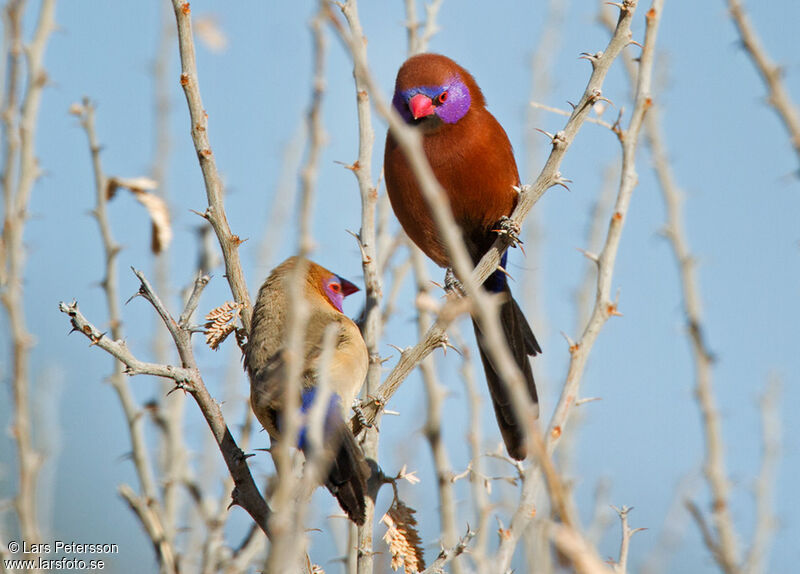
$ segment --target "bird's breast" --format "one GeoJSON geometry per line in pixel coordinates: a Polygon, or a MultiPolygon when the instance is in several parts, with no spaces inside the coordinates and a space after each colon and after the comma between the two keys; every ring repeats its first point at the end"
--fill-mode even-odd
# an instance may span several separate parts
{"type": "MultiPolygon", "coordinates": [[[[457,124],[445,125],[437,131],[423,134],[424,150],[435,176],[447,194],[455,221],[461,228],[468,248],[474,260],[479,258],[494,240],[493,226],[501,217],[510,215],[516,205],[517,193],[514,189],[520,182],[511,144],[504,130],[492,115],[484,109],[481,113],[469,113],[457,124]]],[[[435,222],[407,161],[394,140],[388,136],[385,157],[385,174],[388,193],[394,210],[406,233],[428,256],[441,266],[449,265],[445,248],[437,231],[435,222]]]]}

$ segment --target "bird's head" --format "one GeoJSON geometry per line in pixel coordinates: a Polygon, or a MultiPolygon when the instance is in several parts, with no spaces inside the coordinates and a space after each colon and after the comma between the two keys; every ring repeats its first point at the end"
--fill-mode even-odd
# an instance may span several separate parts
{"type": "Polygon", "coordinates": [[[483,96],[472,75],[451,59],[438,54],[422,54],[409,58],[398,71],[393,100],[393,105],[407,123],[433,129],[444,124],[454,124],[463,118],[470,110],[472,106],[481,106],[486,105],[483,96]]]}
{"type": "Polygon", "coordinates": [[[343,313],[343,301],[345,297],[360,290],[355,284],[337,275],[330,273],[330,275],[322,280],[322,289],[323,293],[334,307],[339,311],[343,313]]]}
{"type": "MultiPolygon", "coordinates": [[[[355,284],[337,275],[313,261],[306,260],[306,281],[305,292],[312,297],[321,297],[337,310],[343,312],[342,306],[344,298],[360,290],[355,284]]],[[[259,298],[263,297],[261,292],[270,286],[280,289],[285,289],[292,284],[287,282],[291,275],[292,270],[300,263],[300,257],[292,256],[275,268],[259,293],[259,298]]]]}

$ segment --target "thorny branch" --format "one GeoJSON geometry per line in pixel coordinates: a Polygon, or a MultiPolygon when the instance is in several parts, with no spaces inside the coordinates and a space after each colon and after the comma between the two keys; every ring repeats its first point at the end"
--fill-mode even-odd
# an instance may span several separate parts
{"type": "MultiPolygon", "coordinates": [[[[357,179],[361,198],[361,227],[357,238],[362,256],[366,298],[363,316],[360,325],[369,355],[369,367],[365,387],[366,396],[371,396],[376,390],[380,382],[381,364],[379,345],[383,326],[380,306],[383,288],[379,267],[378,239],[376,235],[376,211],[378,192],[372,176],[372,155],[375,137],[370,106],[370,89],[358,69],[358,64],[354,63],[354,71],[359,137],[358,158],[351,168],[357,179]]],[[[358,530],[358,548],[357,571],[361,574],[371,573],[373,569],[372,533],[374,518],[374,500],[368,496],[365,523],[358,530]]],[[[354,40],[353,49],[358,51],[366,61],[367,43],[359,20],[357,0],[348,0],[339,7],[348,24],[350,32],[354,40]]],[[[378,459],[378,433],[376,427],[366,429],[362,444],[366,458],[378,459]]]]}
{"type": "Polygon", "coordinates": [[[782,79],[782,71],[780,67],[774,64],[763,45],[755,29],[746,14],[740,0],[727,0],[731,16],[739,33],[745,50],[760,74],[768,90],[768,101],[779,116],[789,134],[791,144],[800,161],[800,113],[791,99],[782,79]]]}
{"type": "MultiPolygon", "coordinates": [[[[127,500],[141,520],[143,526],[154,545],[161,567],[168,572],[178,572],[177,556],[174,548],[165,535],[165,519],[161,502],[158,497],[156,482],[144,435],[144,419],[142,411],[123,375],[122,363],[114,360],[110,381],[119,401],[129,428],[133,463],[137,473],[142,493],[139,501],[127,500]]],[[[87,136],[94,178],[96,203],[93,213],[98,225],[102,242],[105,265],[105,275],[101,283],[105,295],[112,341],[121,341],[123,337],[119,294],[117,265],[120,248],[113,236],[108,215],[108,179],[103,169],[100,155],[101,149],[95,129],[95,107],[88,98],[84,98],[82,105],[74,106],[72,111],[78,117],[87,136]]],[[[83,324],[84,334],[94,332],[83,324]]],[[[59,308],[63,312],[69,312],[62,304],[59,308]]],[[[120,492],[132,491],[123,487],[120,492]]],[[[73,329],[77,327],[73,321],[73,329]]]]}
{"type": "MultiPolygon", "coordinates": [[[[619,189],[603,247],[596,259],[598,270],[595,304],[588,323],[579,341],[570,345],[570,362],[564,386],[549,425],[546,437],[546,451],[548,455],[554,451],[566,427],[570,414],[578,396],[583,373],[590,352],[603,326],[610,317],[617,313],[616,303],[611,300],[611,291],[614,266],[626,214],[637,180],[635,168],[635,154],[639,131],[646,113],[652,103],[650,89],[655,43],[663,2],[655,0],[647,15],[647,24],[641,57],[633,112],[628,127],[620,138],[623,150],[622,169],[619,189]]],[[[519,508],[512,518],[509,536],[501,540],[496,562],[498,573],[508,567],[516,542],[530,519],[539,475],[536,468],[532,467],[526,473],[519,508]]],[[[607,70],[611,63],[605,59],[619,54],[630,41],[630,25],[637,2],[625,2],[621,5],[619,17],[607,49],[602,54],[588,56],[594,67],[593,80],[601,69],[607,70]]],[[[551,164],[553,157],[552,153],[544,169],[551,164]]],[[[573,118],[580,107],[580,103],[573,113],[573,118]]],[[[591,93],[588,88],[584,100],[591,93]]],[[[527,197],[523,197],[521,203],[526,201],[527,197]]]]}
{"type": "Polygon", "coordinates": [[[645,530],[644,528],[631,529],[628,523],[628,515],[633,508],[625,506],[621,508],[614,508],[618,515],[621,523],[621,541],[618,561],[614,566],[616,574],[626,574],[627,570],[627,564],[631,537],[638,532],[645,530]]]}
{"type": "Polygon", "coordinates": [[[245,331],[249,331],[252,310],[251,303],[243,273],[238,248],[242,241],[238,236],[233,234],[228,223],[224,207],[224,190],[211,147],[208,132],[208,115],[203,107],[196,64],[189,3],[181,0],[172,0],[177,26],[181,67],[180,83],[184,91],[189,109],[191,125],[191,133],[205,183],[208,205],[204,216],[214,229],[223,253],[225,265],[225,274],[236,302],[242,305],[241,318],[245,331]]]}
{"type": "MultiPolygon", "coordinates": [[[[725,467],[721,425],[713,391],[713,377],[712,370],[714,359],[705,337],[701,309],[699,285],[696,275],[695,261],[690,249],[684,225],[682,206],[682,196],[671,168],[665,144],[659,107],[655,104],[645,118],[645,137],[653,158],[653,165],[663,197],[667,214],[665,233],[674,254],[679,271],[683,304],[695,367],[695,379],[697,383],[697,395],[703,419],[706,454],[705,473],[713,496],[712,513],[719,540],[710,531],[707,524],[699,523],[705,541],[725,572],[734,572],[739,560],[736,536],[728,503],[729,486],[725,467]]],[[[635,75],[635,63],[627,57],[626,66],[631,83],[635,75]]],[[[697,520],[699,511],[691,513],[697,520]]]]}
{"type": "Polygon", "coordinates": [[[762,447],[761,467],[755,484],[756,520],[751,546],[746,556],[743,572],[750,574],[757,574],[766,570],[765,566],[769,544],[776,526],[774,514],[774,494],[781,448],[781,427],[779,407],[780,403],[780,380],[774,378],[769,384],[761,399],[762,447]]]}
{"type": "Polygon", "coordinates": [[[267,524],[271,511],[258,491],[246,462],[246,456],[237,445],[225,423],[219,405],[208,392],[197,368],[190,346],[191,331],[176,326],[176,322],[162,304],[143,274],[134,270],[140,281],[139,295],[145,298],[172,327],[170,331],[182,360],[182,367],[142,362],[132,355],[123,341],[110,337],[98,329],[81,314],[76,303],[68,304],[61,302],[59,309],[69,316],[73,328],[87,337],[92,345],[96,345],[110,354],[124,365],[126,374],[144,374],[168,378],[175,381],[176,387],[190,393],[195,400],[210,427],[235,483],[231,502],[245,509],[264,532],[269,535],[267,524]]]}
{"type": "Polygon", "coordinates": [[[11,386],[13,401],[13,436],[17,446],[18,474],[17,492],[14,502],[22,537],[34,543],[42,540],[36,505],[38,474],[43,461],[33,442],[30,395],[29,358],[33,341],[26,324],[24,294],[25,247],[23,243],[24,231],[32,190],[41,173],[35,154],[35,140],[39,106],[47,75],[43,66],[44,52],[54,27],[55,0],[44,0],[39,9],[38,19],[30,44],[23,46],[23,17],[26,5],[24,0],[15,0],[7,3],[3,16],[4,36],[2,57],[6,75],[1,107],[3,132],[2,181],[4,217],[0,250],[0,298],[6,311],[11,345],[11,386]],[[23,77],[27,77],[27,85],[21,93],[19,86],[23,77]],[[27,67],[22,65],[23,54],[27,67]]]}
{"type": "MultiPolygon", "coordinates": [[[[309,311],[309,306],[303,295],[303,285],[308,262],[305,258],[313,248],[312,217],[319,160],[325,137],[321,114],[325,85],[326,42],[322,25],[323,14],[321,6],[311,23],[314,57],[311,102],[306,118],[309,138],[306,160],[300,171],[300,191],[298,220],[298,254],[301,259],[287,277],[287,299],[288,309],[286,329],[287,365],[287,388],[299,389],[301,383],[304,327],[309,311]]],[[[306,462],[305,479],[298,484],[295,478],[295,467],[290,448],[296,444],[301,425],[300,417],[287,417],[279,440],[273,441],[271,451],[278,477],[273,500],[274,513],[270,525],[274,534],[267,559],[267,571],[275,571],[285,568],[306,568],[310,560],[301,552],[306,539],[303,530],[305,511],[310,494],[306,495],[306,480],[318,475],[312,470],[317,467],[317,456],[306,462]]],[[[286,402],[283,406],[285,412],[296,412],[299,392],[288,392],[286,402]]],[[[325,400],[320,390],[315,402],[325,400]]],[[[321,457],[322,449],[316,449],[321,457]]]]}
{"type": "MultiPolygon", "coordinates": [[[[454,488],[454,475],[444,442],[442,425],[443,405],[447,390],[439,382],[433,355],[429,355],[419,366],[425,388],[427,407],[427,418],[424,428],[424,434],[430,446],[436,475],[436,482],[438,490],[441,539],[442,546],[446,548],[456,545],[458,538],[456,503],[454,488]]],[[[424,27],[417,21],[416,10],[416,0],[405,0],[408,37],[408,56],[427,51],[429,41],[438,29],[436,22],[436,15],[441,4],[440,0],[425,5],[426,17],[424,27]]],[[[431,283],[425,265],[425,258],[420,249],[407,240],[417,291],[417,333],[419,340],[423,339],[431,323],[430,313],[420,301],[430,297],[431,283]]],[[[463,570],[461,561],[455,559],[452,564],[452,574],[461,574],[463,570]]]]}

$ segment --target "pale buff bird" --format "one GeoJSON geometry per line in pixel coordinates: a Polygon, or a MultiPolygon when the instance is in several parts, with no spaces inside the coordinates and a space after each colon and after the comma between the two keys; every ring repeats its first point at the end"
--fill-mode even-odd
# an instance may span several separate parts
{"type": "MultiPolygon", "coordinates": [[[[342,312],[342,299],[358,290],[355,285],[308,260],[303,286],[305,298],[310,308],[305,328],[300,396],[297,401],[300,417],[310,409],[316,395],[324,333],[329,325],[336,325],[335,348],[325,370],[332,395],[324,419],[323,438],[330,463],[325,484],[351,519],[358,524],[363,524],[365,516],[366,481],[370,470],[360,448],[346,423],[348,411],[363,383],[368,369],[368,352],[358,326],[342,312]]],[[[291,283],[291,272],[299,262],[298,257],[291,257],[274,269],[261,287],[254,308],[250,334],[245,351],[244,365],[251,381],[251,406],[257,418],[274,440],[280,436],[287,384],[284,356],[287,336],[288,293],[291,283]]],[[[310,446],[304,425],[298,435],[298,446],[308,457],[310,446]]]]}

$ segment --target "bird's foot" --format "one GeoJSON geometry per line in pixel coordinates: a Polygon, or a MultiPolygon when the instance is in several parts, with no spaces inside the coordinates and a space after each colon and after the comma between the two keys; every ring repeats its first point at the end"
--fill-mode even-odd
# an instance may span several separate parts
{"type": "Polygon", "coordinates": [[[461,282],[455,275],[452,268],[448,267],[446,270],[445,279],[445,290],[449,293],[453,293],[460,296],[464,296],[465,292],[463,286],[461,282]]]}
{"type": "Polygon", "coordinates": [[[495,224],[492,231],[507,237],[510,245],[515,247],[524,243],[519,236],[521,229],[520,224],[516,221],[506,216],[502,216],[495,224]]]}
{"type": "Polygon", "coordinates": [[[368,421],[364,412],[360,405],[360,402],[358,398],[355,398],[351,406],[360,425],[365,428],[372,428],[373,424],[368,421]]]}

